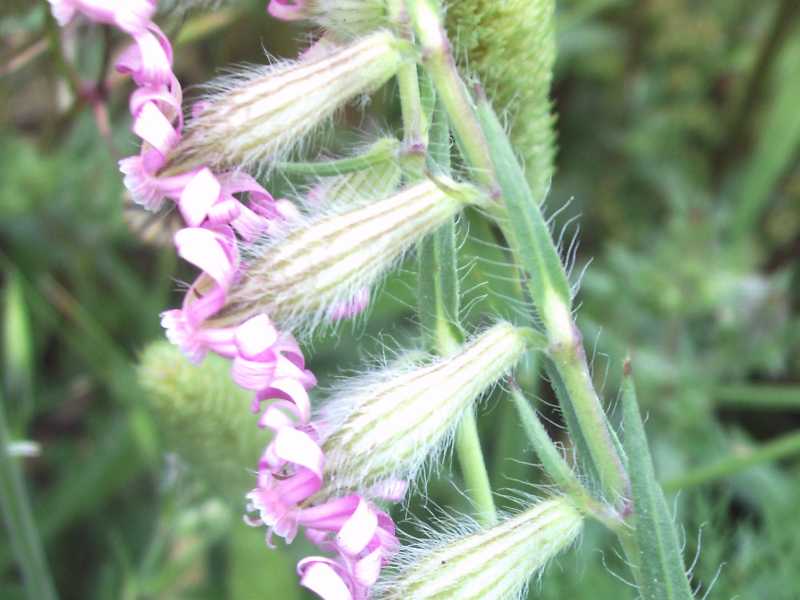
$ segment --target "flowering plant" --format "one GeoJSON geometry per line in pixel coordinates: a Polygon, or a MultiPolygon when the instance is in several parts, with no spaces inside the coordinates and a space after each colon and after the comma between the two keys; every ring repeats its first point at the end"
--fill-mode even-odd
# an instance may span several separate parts
{"type": "MultiPolygon", "coordinates": [[[[529,32],[536,50],[531,90],[508,57],[466,45],[477,56],[469,87],[449,34],[468,20],[462,11],[480,13],[482,2],[463,2],[447,17],[436,0],[270,1],[269,14],[283,20],[308,20],[320,28],[320,36],[295,60],[241,70],[210,83],[208,94],[188,108],[173,66],[173,45],[158,25],[157,0],[48,0],[60,25],[82,18],[116,27],[132,40],[115,64],[136,85],[128,104],[140,151],[118,163],[132,201],[153,212],[172,202],[184,223],[172,238],[178,255],[199,271],[180,305],[160,314],[166,337],[200,368],[213,354],[229,362],[229,378],[249,394],[254,426],[268,432],[246,500],[247,524],[264,528],[267,547],[278,537],[291,544],[300,532],[318,551],[297,563],[300,584],[326,600],[363,600],[369,598],[515,598],[545,564],[576,541],[586,520],[599,522],[618,538],[641,596],[655,600],[692,597],[678,536],[655,476],[636,400],[630,360],[623,365],[622,436],[610,421],[594,383],[574,314],[579,278],[571,278],[574,245],[565,250],[541,207],[553,172],[554,138],[548,92],[554,57],[553,2],[510,3],[509,12],[536,24],[529,32]],[[416,251],[422,351],[402,351],[395,362],[348,379],[321,401],[311,398],[318,381],[306,363],[303,345],[314,331],[336,328],[366,312],[382,281],[412,251],[416,251]],[[542,500],[521,495],[524,508],[513,515],[498,515],[475,417],[478,401],[499,385],[511,402],[555,490],[542,500]],[[500,253],[514,275],[511,287],[481,328],[467,336],[462,326],[457,229],[469,218],[482,223],[501,242],[500,253]],[[354,156],[300,162],[304,140],[354,100],[371,94],[392,80],[397,85],[403,136],[378,136],[354,156]],[[404,540],[391,515],[392,505],[402,504],[412,489],[424,492],[427,472],[454,446],[473,515],[445,532],[431,526],[423,541],[404,540]],[[518,381],[517,368],[532,356],[541,361],[558,398],[576,460],[571,465],[551,438],[518,381]],[[262,181],[276,174],[316,177],[313,186],[292,198],[274,198],[262,181]],[[516,109],[514,147],[495,111],[508,109],[516,84],[533,106],[516,109]],[[498,90],[480,86],[483,76],[498,90]]],[[[485,43],[502,48],[507,23],[489,30],[485,43]]],[[[141,376],[147,385],[162,365],[145,363],[141,376]]]]}

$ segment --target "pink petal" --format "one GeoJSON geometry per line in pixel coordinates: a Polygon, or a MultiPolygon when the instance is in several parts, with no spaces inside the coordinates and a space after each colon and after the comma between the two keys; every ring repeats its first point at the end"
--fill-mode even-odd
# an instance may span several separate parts
{"type": "Polygon", "coordinates": [[[237,346],[243,357],[248,358],[256,358],[271,347],[278,340],[278,332],[267,315],[262,313],[247,320],[236,329],[235,338],[237,346]]]}
{"type": "Polygon", "coordinates": [[[351,592],[344,580],[331,565],[328,560],[313,557],[302,560],[298,565],[298,573],[301,577],[301,585],[312,591],[325,600],[354,600],[351,592]]]}
{"type": "Polygon", "coordinates": [[[164,115],[156,106],[153,102],[145,103],[134,120],[133,127],[134,133],[139,137],[155,148],[162,156],[166,156],[167,154],[179,140],[179,136],[168,119],[164,115]]]}
{"type": "Polygon", "coordinates": [[[272,444],[275,455],[284,460],[305,467],[321,479],[324,465],[324,454],[315,441],[307,433],[291,428],[285,428],[278,431],[272,444]]]}
{"type": "Polygon", "coordinates": [[[238,266],[238,254],[235,243],[229,232],[219,231],[214,231],[204,228],[191,227],[179,230],[174,237],[174,241],[180,256],[206,273],[226,290],[232,282],[238,266]]]}
{"type": "Polygon", "coordinates": [[[354,570],[354,576],[357,582],[362,585],[368,587],[374,585],[380,576],[383,560],[383,552],[380,547],[356,562],[354,570]]]}
{"type": "Polygon", "coordinates": [[[212,206],[219,199],[221,191],[221,185],[208,168],[202,168],[187,184],[182,193],[178,204],[185,221],[191,227],[197,227],[203,222],[212,206]]]}
{"type": "Polygon", "coordinates": [[[378,525],[378,521],[377,517],[365,500],[361,499],[355,511],[344,524],[336,537],[337,543],[340,548],[349,555],[354,556],[363,550],[371,540],[374,535],[378,525]]]}

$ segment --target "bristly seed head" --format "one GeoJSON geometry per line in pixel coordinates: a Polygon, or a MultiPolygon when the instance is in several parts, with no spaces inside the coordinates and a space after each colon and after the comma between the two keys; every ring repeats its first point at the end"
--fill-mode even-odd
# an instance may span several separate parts
{"type": "Polygon", "coordinates": [[[475,401],[490,388],[520,360],[526,350],[527,340],[524,331],[506,322],[502,322],[485,331],[453,355],[399,371],[391,368],[354,380],[335,394],[322,408],[317,420],[326,459],[327,492],[340,493],[356,490],[366,493],[393,481],[414,479],[424,464],[446,451],[453,434],[465,411],[472,410],[475,401]]]}
{"type": "Polygon", "coordinates": [[[182,139],[170,153],[162,175],[188,171],[201,165],[224,168],[254,167],[263,162],[286,154],[315,127],[356,96],[373,91],[393,75],[408,53],[408,45],[387,31],[379,31],[341,48],[293,62],[281,62],[276,65],[255,69],[238,76],[230,76],[210,84],[212,92],[195,116],[187,125],[182,139]]]}
{"type": "Polygon", "coordinates": [[[453,217],[467,204],[480,201],[480,193],[473,187],[441,178],[434,181],[430,179],[404,189],[385,199],[365,206],[324,214],[307,222],[301,220],[290,223],[285,231],[246,250],[251,255],[240,281],[231,288],[225,308],[209,325],[223,326],[242,322],[252,315],[264,313],[284,327],[300,333],[308,332],[325,320],[330,308],[357,296],[360,290],[371,287],[418,241],[453,217]]]}
{"type": "Polygon", "coordinates": [[[438,541],[430,540],[402,548],[395,560],[394,572],[378,583],[374,597],[379,600],[510,600],[521,597],[531,576],[545,566],[549,561],[575,541],[581,530],[583,518],[566,498],[556,497],[536,504],[531,508],[491,528],[459,536],[437,536],[438,541]]]}

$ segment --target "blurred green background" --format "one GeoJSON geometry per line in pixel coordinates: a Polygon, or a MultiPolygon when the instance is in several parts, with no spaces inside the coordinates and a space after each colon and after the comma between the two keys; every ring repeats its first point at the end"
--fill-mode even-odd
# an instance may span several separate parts
{"type": "MultiPolygon", "coordinates": [[[[612,408],[617,396],[621,359],[631,351],[658,472],[675,507],[700,597],[800,599],[800,480],[800,113],[800,5],[794,0],[563,0],[558,3],[558,59],[554,89],[560,152],[547,210],[568,206],[557,216],[557,228],[579,216],[580,240],[576,270],[592,261],[583,278],[579,319],[598,383],[612,408]]],[[[263,438],[248,410],[248,397],[227,384],[226,366],[215,360],[195,372],[164,344],[144,350],[162,337],[157,313],[179,304],[181,285],[193,276],[168,244],[174,215],[148,216],[126,201],[115,160],[137,151],[127,111],[128,80],[104,75],[125,39],[106,28],[80,26],[60,43],[43,1],[4,0],[0,13],[0,245],[3,408],[13,451],[35,455],[18,457],[50,568],[61,598],[271,598],[282,600],[306,598],[297,586],[293,563],[309,549],[301,543],[272,552],[264,548],[263,531],[242,524],[243,502],[263,438]],[[27,440],[39,445],[32,453],[15,443],[27,440]],[[76,97],[76,85],[92,92],[76,97]]],[[[274,22],[264,12],[264,1],[248,0],[173,12],[160,21],[176,44],[176,71],[188,91],[232,64],[295,55],[304,30],[274,22]]],[[[310,366],[325,384],[391,348],[417,340],[413,260],[388,280],[369,315],[309,345],[310,366]]],[[[577,549],[560,558],[530,590],[530,598],[635,598],[610,536],[590,526],[577,549]]],[[[480,426],[495,487],[506,496],[542,483],[510,405],[500,393],[483,403],[480,426]]],[[[468,297],[466,323],[485,322],[504,281],[481,223],[473,215],[462,223],[468,297]]],[[[400,522],[441,506],[467,510],[456,474],[447,465],[431,481],[428,500],[417,496],[395,514],[400,522]]],[[[342,121],[368,132],[394,128],[397,107],[391,87],[375,97],[365,118],[345,112],[342,121]]],[[[0,598],[25,598],[6,534],[0,541],[0,598]]],[[[553,434],[562,437],[549,388],[539,386],[540,406],[554,421],[553,434]]],[[[328,147],[351,143],[348,133],[332,128],[324,138],[328,147]]],[[[267,182],[273,192],[290,191],[288,181],[267,182]]],[[[526,370],[528,388],[538,385],[533,369],[526,370]]]]}

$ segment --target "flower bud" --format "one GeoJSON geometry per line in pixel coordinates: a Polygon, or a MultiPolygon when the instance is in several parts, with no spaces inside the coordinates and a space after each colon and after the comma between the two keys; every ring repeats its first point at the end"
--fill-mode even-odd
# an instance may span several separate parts
{"type": "Polygon", "coordinates": [[[230,289],[226,306],[210,325],[215,326],[241,322],[253,314],[266,313],[275,321],[292,330],[313,327],[329,315],[331,309],[359,295],[360,291],[371,286],[418,241],[457,214],[465,204],[478,201],[480,197],[476,188],[441,179],[436,181],[428,180],[407,188],[381,201],[346,211],[323,215],[307,223],[300,221],[290,222],[283,234],[267,239],[262,247],[254,247],[250,251],[253,256],[248,262],[240,281],[230,289]]]}
{"type": "Polygon", "coordinates": [[[277,18],[285,20],[309,19],[339,39],[347,39],[370,32],[387,25],[387,8],[385,0],[271,0],[268,9],[271,15],[277,18]]]}
{"type": "Polygon", "coordinates": [[[494,527],[459,537],[452,536],[431,546],[424,542],[402,549],[395,560],[396,571],[379,583],[374,597],[380,600],[431,600],[445,598],[452,600],[511,600],[518,597],[532,575],[573,542],[581,532],[582,516],[564,497],[558,497],[541,502],[494,527]]]}
{"type": "Polygon", "coordinates": [[[388,32],[380,31],[326,54],[311,56],[297,62],[285,62],[219,81],[211,87],[216,88],[184,131],[184,136],[169,154],[163,174],[171,174],[190,170],[201,165],[234,168],[253,165],[285,154],[316,126],[353,98],[376,89],[393,75],[404,58],[406,44],[388,32]]]}
{"type": "Polygon", "coordinates": [[[321,446],[326,457],[325,472],[327,491],[383,489],[393,482],[414,478],[424,463],[446,448],[462,416],[480,396],[517,363],[526,350],[526,339],[524,331],[502,321],[482,333],[457,353],[447,357],[437,359],[424,366],[397,371],[390,369],[367,378],[356,379],[332,398],[322,409],[317,421],[322,441],[321,446]]]}

